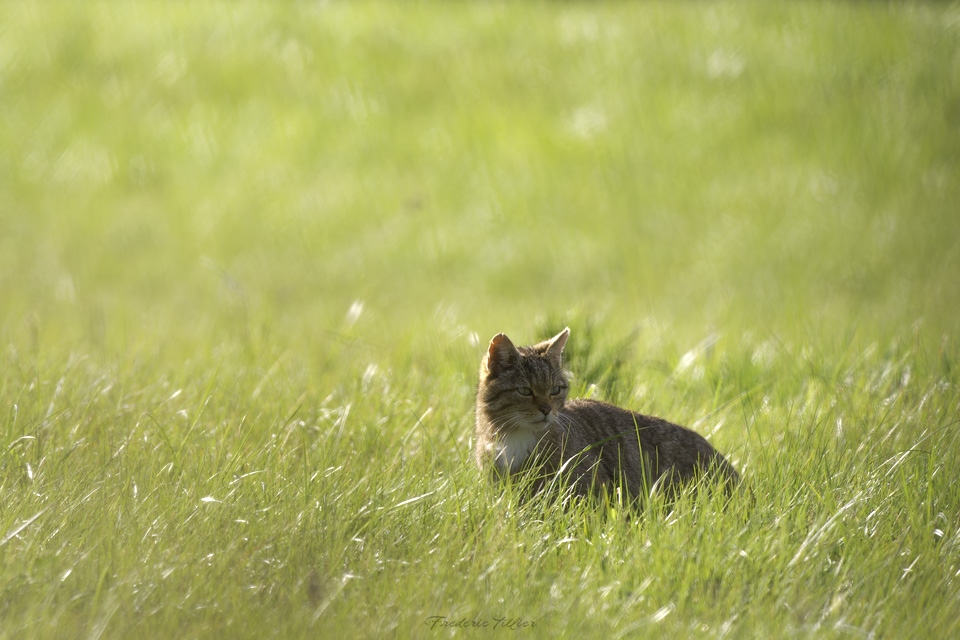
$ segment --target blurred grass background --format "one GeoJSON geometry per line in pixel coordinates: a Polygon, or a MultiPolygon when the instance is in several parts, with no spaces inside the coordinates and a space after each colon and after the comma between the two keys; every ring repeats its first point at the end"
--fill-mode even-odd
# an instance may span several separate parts
{"type": "Polygon", "coordinates": [[[539,634],[656,632],[661,635],[877,632],[892,635],[954,633],[960,559],[956,441],[960,252],[960,7],[955,3],[760,2],[290,3],[22,2],[0,4],[0,391],[3,457],[0,466],[0,637],[143,634],[147,637],[337,633],[420,635],[426,615],[506,615],[509,603],[542,622],[539,634]],[[753,481],[760,507],[707,517],[695,509],[629,523],[570,522],[555,512],[527,521],[476,485],[467,463],[477,362],[489,336],[504,330],[519,344],[539,339],[570,323],[574,389],[697,427],[753,481]]]}
{"type": "Polygon", "coordinates": [[[801,3],[770,7],[758,3],[462,4],[217,3],[198,6],[152,3],[6,4],[2,60],[2,284],[7,332],[28,314],[78,340],[134,336],[142,326],[210,327],[210,331],[289,327],[291,342],[341,319],[355,299],[399,329],[417,327],[444,302],[485,335],[500,329],[527,330],[530,315],[598,307],[631,322],[653,316],[685,333],[732,325],[788,334],[802,325],[845,332],[851,318],[893,332],[921,318],[937,331],[956,329],[960,107],[957,11],[950,5],[801,3]],[[78,321],[57,325],[63,313],[78,321]]]}

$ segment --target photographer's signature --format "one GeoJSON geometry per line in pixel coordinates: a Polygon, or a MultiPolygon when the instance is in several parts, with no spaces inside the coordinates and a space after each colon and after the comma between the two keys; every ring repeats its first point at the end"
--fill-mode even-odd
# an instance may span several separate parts
{"type": "Polygon", "coordinates": [[[535,621],[523,619],[522,617],[514,617],[470,618],[465,617],[457,619],[444,616],[428,616],[424,623],[433,630],[441,628],[483,629],[498,630],[509,630],[514,631],[535,626],[535,621]]]}

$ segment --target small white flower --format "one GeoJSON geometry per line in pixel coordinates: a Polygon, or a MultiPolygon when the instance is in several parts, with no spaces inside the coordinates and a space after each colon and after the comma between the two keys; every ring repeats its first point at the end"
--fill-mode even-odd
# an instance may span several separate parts
{"type": "Polygon", "coordinates": [[[346,315],[345,323],[349,326],[353,326],[357,322],[363,311],[364,307],[364,301],[357,300],[352,303],[346,315]]]}

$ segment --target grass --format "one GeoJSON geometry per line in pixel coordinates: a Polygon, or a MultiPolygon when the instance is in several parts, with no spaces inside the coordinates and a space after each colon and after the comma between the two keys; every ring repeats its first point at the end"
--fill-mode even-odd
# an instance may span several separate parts
{"type": "Polygon", "coordinates": [[[514,632],[534,637],[732,636],[951,637],[960,631],[960,491],[958,487],[960,203],[960,13],[949,3],[204,3],[21,3],[0,5],[0,637],[445,637],[514,632]],[[753,493],[724,506],[695,493],[630,516],[609,503],[564,511],[482,483],[469,458],[477,366],[486,341],[499,330],[525,344],[567,326],[573,396],[590,395],[695,427],[733,461],[753,493]]]}

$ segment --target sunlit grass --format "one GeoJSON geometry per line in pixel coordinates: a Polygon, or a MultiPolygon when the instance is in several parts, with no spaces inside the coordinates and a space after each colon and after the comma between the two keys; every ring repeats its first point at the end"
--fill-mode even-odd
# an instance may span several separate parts
{"type": "Polygon", "coordinates": [[[0,637],[451,637],[475,632],[427,620],[534,623],[515,632],[540,637],[839,636],[952,637],[960,595],[958,300],[960,265],[960,78],[957,74],[958,13],[945,4],[766,3],[289,3],[6,3],[0,11],[0,637]],[[695,427],[745,476],[745,490],[728,501],[706,490],[632,511],[612,501],[587,504],[524,498],[520,487],[494,490],[470,462],[476,372],[483,346],[499,330],[526,344],[568,326],[572,395],[596,397],[695,427]]]}

